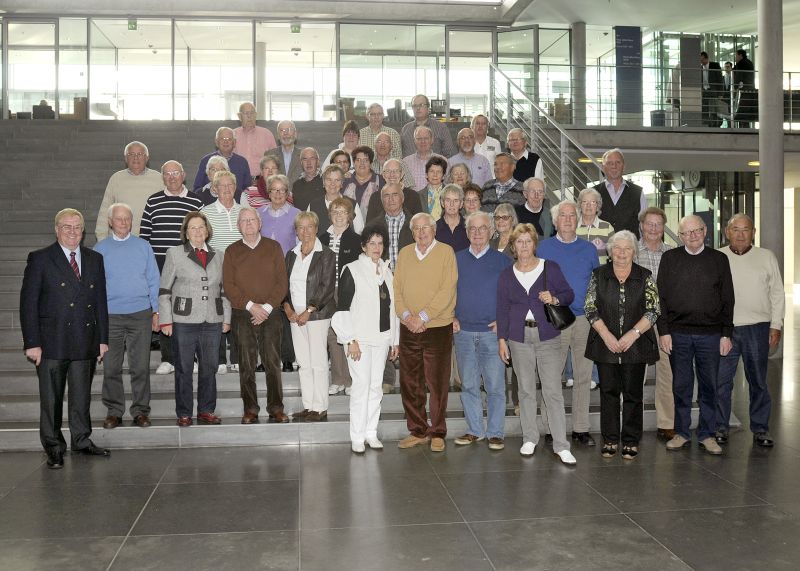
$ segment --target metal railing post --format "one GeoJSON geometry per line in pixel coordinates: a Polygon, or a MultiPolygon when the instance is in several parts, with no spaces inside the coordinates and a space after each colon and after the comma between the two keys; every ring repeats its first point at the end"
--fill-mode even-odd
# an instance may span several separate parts
{"type": "Polygon", "coordinates": [[[512,127],[513,102],[512,97],[512,87],[510,81],[507,80],[506,88],[506,134],[512,127]]]}
{"type": "Polygon", "coordinates": [[[560,152],[561,174],[561,186],[560,190],[561,196],[561,201],[565,200],[568,175],[567,153],[568,145],[568,141],[565,133],[562,132],[560,139],[560,152]]]}

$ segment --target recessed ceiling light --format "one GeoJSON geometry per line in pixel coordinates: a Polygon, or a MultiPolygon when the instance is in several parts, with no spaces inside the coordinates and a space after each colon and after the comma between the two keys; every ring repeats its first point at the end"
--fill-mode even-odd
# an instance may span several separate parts
{"type": "Polygon", "coordinates": [[[746,164],[749,166],[754,167],[760,166],[760,161],[756,160],[754,161],[750,161],[746,164]]]}

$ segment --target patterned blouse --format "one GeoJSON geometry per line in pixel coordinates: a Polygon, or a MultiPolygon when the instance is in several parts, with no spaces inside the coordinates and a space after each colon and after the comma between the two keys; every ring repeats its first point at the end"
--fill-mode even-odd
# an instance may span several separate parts
{"type": "MultiPolygon", "coordinates": [[[[660,303],[656,284],[651,276],[647,276],[645,283],[645,307],[644,316],[653,326],[660,315],[660,303]]],[[[590,280],[585,300],[585,314],[590,324],[594,324],[600,317],[597,305],[598,301],[597,296],[597,281],[596,274],[593,273],[590,280]]],[[[619,323],[614,328],[610,324],[606,324],[613,334],[617,335],[621,334],[624,326],[626,302],[625,297],[625,282],[620,282],[619,287],[619,323]]]]}

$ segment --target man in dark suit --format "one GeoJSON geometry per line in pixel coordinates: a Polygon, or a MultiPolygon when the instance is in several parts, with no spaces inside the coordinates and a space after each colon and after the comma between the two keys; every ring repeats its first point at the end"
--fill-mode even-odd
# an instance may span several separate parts
{"type": "Polygon", "coordinates": [[[710,62],[707,52],[703,51],[700,54],[700,59],[702,75],[702,110],[703,124],[712,127],[717,127],[721,126],[721,121],[716,112],[717,99],[723,94],[724,84],[724,80],[719,62],[710,62]]]}
{"type": "Polygon", "coordinates": [[[736,62],[733,68],[733,84],[735,89],[739,91],[739,100],[735,115],[736,126],[742,128],[751,128],[753,123],[757,118],[758,112],[757,103],[758,105],[757,94],[755,88],[755,71],[753,62],[747,57],[746,50],[742,49],[737,49],[735,55],[736,62]]]}
{"type": "Polygon", "coordinates": [[[108,457],[109,450],[95,446],[90,437],[92,431],[89,411],[91,396],[91,382],[97,360],[101,360],[108,349],[108,317],[104,266],[102,255],[80,245],[84,228],[83,216],[78,210],[64,208],[55,217],[56,242],[48,247],[29,253],[20,296],[20,320],[26,356],[37,366],[40,396],[40,440],[47,454],[47,464],[52,469],[62,468],[66,443],[61,432],[62,410],[65,385],[69,384],[68,401],[72,452],[108,457]]]}
{"type": "Polygon", "coordinates": [[[302,173],[301,154],[301,149],[296,146],[297,134],[295,124],[289,120],[285,120],[278,123],[277,129],[280,141],[280,145],[277,148],[266,151],[265,156],[273,156],[277,158],[281,175],[282,174],[288,177],[291,192],[293,183],[298,180],[302,173]]]}

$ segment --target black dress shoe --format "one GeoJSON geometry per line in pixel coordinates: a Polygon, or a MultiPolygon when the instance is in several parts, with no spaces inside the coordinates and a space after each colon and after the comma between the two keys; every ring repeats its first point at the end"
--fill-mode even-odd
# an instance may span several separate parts
{"type": "Polygon", "coordinates": [[[592,436],[587,432],[583,432],[579,433],[573,431],[571,436],[573,441],[576,441],[585,446],[592,447],[596,445],[596,443],[592,436]]]}
{"type": "Polygon", "coordinates": [[[86,455],[97,456],[110,456],[110,450],[105,448],[97,447],[94,443],[90,443],[88,447],[75,450],[73,452],[82,454],[86,455]]]}
{"type": "Polygon", "coordinates": [[[259,363],[256,368],[256,372],[265,372],[265,369],[263,364],[261,363],[259,363]]]}
{"type": "Polygon", "coordinates": [[[754,434],[753,439],[754,443],[761,447],[765,447],[769,448],[774,446],[774,441],[768,432],[760,432],[754,434]]]}
{"type": "Polygon", "coordinates": [[[547,433],[545,435],[545,443],[551,445],[552,445],[553,441],[553,438],[551,434],[547,433]]]}
{"type": "Polygon", "coordinates": [[[282,372],[293,372],[294,370],[292,362],[288,361],[284,361],[282,365],[282,372]]]}
{"type": "Polygon", "coordinates": [[[716,442],[721,445],[728,443],[729,439],[728,432],[720,430],[716,430],[714,437],[716,442]]]}
{"type": "Polygon", "coordinates": [[[63,453],[59,450],[47,450],[47,464],[48,468],[54,470],[58,469],[62,469],[64,464],[63,459],[63,453]]]}

